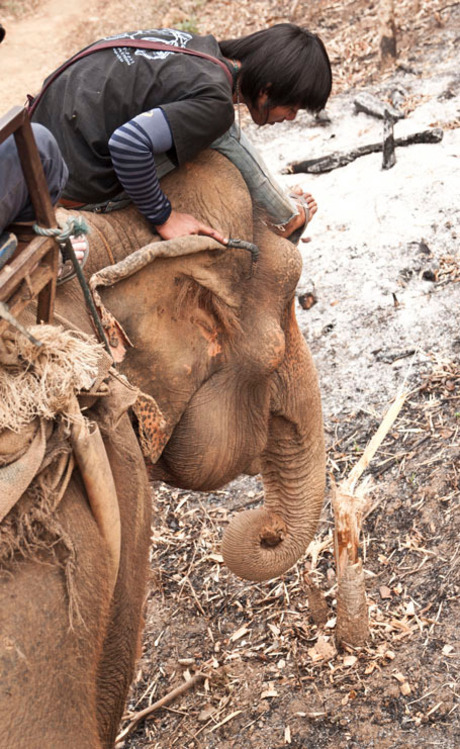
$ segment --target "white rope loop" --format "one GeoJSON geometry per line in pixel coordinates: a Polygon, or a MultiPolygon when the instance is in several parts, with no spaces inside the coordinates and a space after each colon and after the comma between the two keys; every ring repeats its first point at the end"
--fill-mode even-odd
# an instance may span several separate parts
{"type": "Polygon", "coordinates": [[[47,228],[34,224],[33,228],[36,233],[42,236],[47,236],[54,237],[59,244],[63,244],[72,236],[77,236],[89,233],[89,228],[85,221],[82,217],[72,217],[66,221],[65,225],[54,228],[47,228]]]}

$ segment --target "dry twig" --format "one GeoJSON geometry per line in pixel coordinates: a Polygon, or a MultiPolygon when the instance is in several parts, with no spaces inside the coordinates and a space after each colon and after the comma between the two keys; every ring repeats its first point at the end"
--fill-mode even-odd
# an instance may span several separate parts
{"type": "Polygon", "coordinates": [[[121,732],[117,737],[116,742],[118,743],[131,733],[140,721],[147,717],[157,710],[169,704],[177,698],[197,685],[206,679],[208,675],[202,672],[197,672],[186,682],[175,688],[163,697],[148,707],[131,716],[130,723],[121,732]]]}

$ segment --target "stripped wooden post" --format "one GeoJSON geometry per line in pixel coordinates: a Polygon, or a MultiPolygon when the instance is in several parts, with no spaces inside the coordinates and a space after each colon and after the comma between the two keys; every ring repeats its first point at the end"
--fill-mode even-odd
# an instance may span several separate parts
{"type": "Polygon", "coordinates": [[[365,480],[358,488],[358,482],[363,472],[369,465],[400,411],[407,397],[406,393],[401,393],[388,410],[377,431],[367,445],[358,463],[354,466],[349,475],[338,487],[333,483],[332,504],[335,518],[334,537],[334,551],[338,584],[337,603],[336,641],[338,646],[346,644],[356,647],[363,646],[369,635],[368,611],[365,588],[364,572],[359,554],[359,540],[366,504],[366,484],[365,480]]]}

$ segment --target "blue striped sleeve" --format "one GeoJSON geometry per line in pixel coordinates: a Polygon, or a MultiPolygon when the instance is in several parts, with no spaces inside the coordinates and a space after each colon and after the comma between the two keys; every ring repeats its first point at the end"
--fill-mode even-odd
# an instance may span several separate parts
{"type": "Polygon", "coordinates": [[[167,120],[161,109],[158,108],[137,116],[115,130],[109,141],[109,148],[114,170],[121,185],[143,215],[154,225],[162,225],[171,215],[171,204],[161,189],[157,175],[154,158],[154,154],[167,152],[173,145],[172,135],[167,120]]]}

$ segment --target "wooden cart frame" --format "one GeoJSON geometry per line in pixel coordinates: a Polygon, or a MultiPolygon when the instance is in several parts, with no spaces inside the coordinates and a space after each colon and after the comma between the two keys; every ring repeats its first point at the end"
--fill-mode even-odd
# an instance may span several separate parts
{"type": "MultiPolygon", "coordinates": [[[[27,305],[37,298],[37,322],[51,323],[53,318],[59,258],[59,246],[53,238],[36,235],[19,241],[18,247],[12,258],[0,272],[0,301],[8,305],[10,313],[16,317],[27,305]]],[[[35,213],[36,221],[40,226],[47,228],[55,228],[57,223],[42,165],[27,111],[21,107],[14,107],[7,114],[0,118],[0,144],[10,135],[14,136],[23,172],[35,213]]],[[[9,325],[6,320],[0,319],[0,336],[9,325]]]]}

